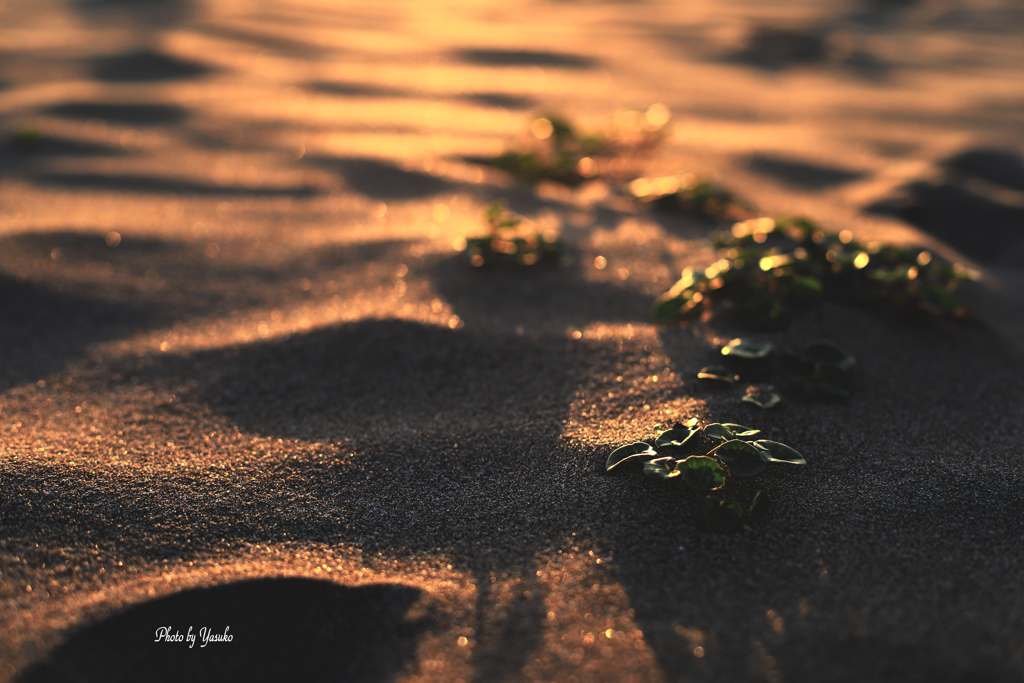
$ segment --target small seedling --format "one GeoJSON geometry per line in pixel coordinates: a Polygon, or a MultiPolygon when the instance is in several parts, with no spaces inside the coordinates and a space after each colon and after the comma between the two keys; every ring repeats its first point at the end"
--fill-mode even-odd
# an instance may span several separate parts
{"type": "Polygon", "coordinates": [[[789,446],[770,440],[752,440],[761,434],[760,430],[734,423],[713,423],[700,427],[694,417],[685,424],[679,423],[658,435],[653,446],[643,441],[615,448],[606,461],[606,472],[618,472],[639,467],[646,477],[661,483],[677,480],[686,483],[688,488],[705,497],[699,508],[707,529],[729,531],[739,526],[750,532],[750,526],[744,522],[763,516],[769,509],[768,495],[758,490],[749,508],[745,509],[738,502],[711,498],[708,494],[723,489],[730,479],[751,478],[762,474],[774,463],[805,465],[806,461],[801,454],[789,446]],[[707,451],[678,457],[686,448],[707,451]]]}
{"type": "Polygon", "coordinates": [[[504,263],[522,266],[531,266],[545,262],[557,261],[560,255],[561,247],[558,241],[539,232],[534,232],[523,234],[520,228],[523,221],[522,217],[507,209],[503,201],[499,200],[486,208],[484,217],[488,227],[488,234],[482,237],[467,238],[464,252],[473,267],[482,267],[498,263],[504,263]]]}
{"type": "MultiPolygon", "coordinates": [[[[785,348],[779,355],[774,344],[738,338],[730,341],[719,350],[724,360],[735,367],[717,366],[703,368],[697,375],[698,379],[713,380],[720,384],[734,384],[742,380],[750,381],[774,375],[780,377],[789,389],[818,400],[845,400],[851,397],[856,360],[836,345],[827,341],[816,341],[807,344],[797,352],[785,348]],[[780,363],[774,358],[781,355],[780,363]]],[[[774,385],[748,385],[741,401],[766,409],[774,407],[782,401],[781,396],[775,392],[774,385]]]]}
{"type": "Polygon", "coordinates": [[[651,154],[664,138],[669,117],[668,110],[662,105],[654,105],[645,112],[619,112],[606,133],[580,134],[576,127],[563,117],[547,114],[532,121],[522,149],[507,151],[490,160],[488,164],[507,171],[517,179],[530,183],[552,181],[573,187],[591,178],[619,178],[629,173],[630,167],[636,165],[636,160],[651,154]]]}
{"type": "Polygon", "coordinates": [[[845,400],[851,396],[852,372],[856,364],[855,359],[830,342],[812,342],[802,348],[798,354],[787,349],[783,355],[783,364],[787,371],[790,386],[811,397],[826,400],[845,400]]]}
{"type": "Polygon", "coordinates": [[[746,390],[745,394],[741,399],[742,402],[749,403],[763,409],[769,409],[778,405],[782,401],[781,397],[774,389],[774,385],[750,385],[746,390]]]}
{"type": "Polygon", "coordinates": [[[727,500],[719,500],[709,497],[704,500],[701,507],[701,511],[705,527],[710,530],[732,531],[738,527],[746,531],[753,531],[748,522],[762,517],[770,511],[770,500],[767,494],[762,490],[758,490],[755,494],[750,507],[745,510],[741,504],[735,501],[727,500]]]}
{"type": "Polygon", "coordinates": [[[711,382],[730,385],[739,380],[739,375],[732,373],[729,369],[719,365],[702,368],[698,374],[698,379],[707,380],[711,382]]]}
{"type": "Polygon", "coordinates": [[[730,220],[734,221],[747,219],[752,215],[753,207],[731,191],[706,179],[698,178],[689,173],[681,177],[671,176],[652,178],[643,177],[633,180],[628,186],[629,192],[641,202],[661,211],[690,213],[714,221],[730,220]]]}
{"type": "Polygon", "coordinates": [[[954,293],[963,281],[977,278],[977,274],[958,263],[951,264],[926,251],[873,243],[862,245],[854,241],[850,232],[828,233],[807,218],[775,219],[762,217],[736,223],[730,231],[717,233],[712,241],[723,257],[700,273],[687,268],[678,282],[655,300],[651,315],[654,322],[664,324],[693,320],[725,310],[747,323],[762,326],[778,326],[788,321],[796,310],[826,300],[858,305],[893,306],[937,317],[968,318],[970,313],[954,293]]]}

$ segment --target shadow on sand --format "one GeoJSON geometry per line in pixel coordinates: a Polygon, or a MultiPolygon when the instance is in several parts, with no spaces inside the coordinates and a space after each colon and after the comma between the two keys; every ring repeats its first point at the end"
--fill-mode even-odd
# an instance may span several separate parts
{"type": "Polygon", "coordinates": [[[0,371],[0,386],[16,386],[33,382],[61,369],[66,363],[81,356],[90,344],[117,337],[137,329],[158,324],[161,316],[145,306],[117,302],[56,290],[50,287],[0,274],[0,351],[4,360],[0,371]]]}
{"type": "Polygon", "coordinates": [[[347,587],[324,581],[296,578],[266,578],[186,591],[130,607],[112,617],[79,630],[41,662],[16,679],[21,683],[52,681],[133,681],[332,680],[356,683],[384,683],[392,680],[403,667],[414,660],[418,637],[430,624],[430,618],[407,621],[406,614],[423,592],[404,585],[383,584],[347,587]],[[180,634],[182,642],[156,641],[157,629],[169,626],[169,635],[180,634]],[[204,634],[230,635],[231,642],[203,641],[204,634]],[[195,643],[186,642],[190,629],[195,643]]]}
{"type": "Polygon", "coordinates": [[[942,163],[946,176],[938,182],[916,181],[901,188],[894,196],[874,203],[866,208],[867,212],[895,216],[930,233],[970,257],[994,263],[1018,263],[1024,255],[1024,206],[1020,194],[1024,189],[1024,159],[1016,151],[985,149],[963,151],[942,163]]]}
{"type": "Polygon", "coordinates": [[[212,72],[211,68],[196,62],[183,60],[149,49],[142,49],[96,59],[93,63],[92,74],[99,81],[115,83],[169,81],[194,78],[206,75],[212,72]]]}

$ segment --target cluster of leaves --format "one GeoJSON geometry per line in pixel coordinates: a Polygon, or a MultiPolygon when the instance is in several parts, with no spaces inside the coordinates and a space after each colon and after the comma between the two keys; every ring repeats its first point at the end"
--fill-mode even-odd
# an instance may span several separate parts
{"type": "Polygon", "coordinates": [[[464,252],[472,266],[479,267],[501,263],[523,266],[530,266],[544,262],[557,261],[561,252],[561,246],[557,240],[549,239],[539,232],[531,232],[524,235],[518,232],[523,218],[507,209],[503,201],[498,200],[485,209],[484,217],[488,227],[488,234],[481,237],[467,238],[464,252]]]}
{"type": "Polygon", "coordinates": [[[527,149],[520,151],[507,151],[489,160],[490,165],[503,169],[518,179],[531,183],[547,180],[573,186],[593,177],[615,175],[626,170],[625,157],[646,155],[659,145],[664,136],[664,127],[668,120],[667,111],[662,117],[640,116],[640,124],[634,123],[628,127],[614,126],[608,134],[580,134],[572,124],[563,118],[551,114],[535,119],[530,126],[532,142],[527,149]],[[647,123],[648,119],[656,121],[657,125],[647,123]]]}
{"type": "MultiPolygon", "coordinates": [[[[723,360],[729,364],[704,367],[697,375],[700,380],[731,385],[743,380],[760,381],[781,375],[788,388],[818,400],[845,400],[850,397],[853,384],[853,374],[856,364],[855,359],[833,343],[825,341],[809,342],[797,352],[787,348],[780,351],[772,343],[738,339],[732,340],[721,349],[723,360]]],[[[781,403],[781,396],[775,392],[774,385],[750,385],[741,400],[765,409],[771,408],[781,403]]]]}
{"type": "Polygon", "coordinates": [[[655,323],[671,323],[695,319],[722,308],[750,323],[763,326],[780,325],[798,308],[809,306],[825,299],[852,304],[889,304],[935,316],[968,317],[968,312],[954,292],[962,282],[978,276],[960,264],[951,264],[925,251],[875,243],[863,245],[853,241],[851,232],[828,233],[806,218],[772,220],[764,217],[738,222],[728,231],[717,233],[712,240],[724,256],[701,273],[687,268],[673,287],[656,299],[651,315],[655,323]]]}
{"type": "Polygon", "coordinates": [[[768,511],[770,504],[767,494],[760,490],[756,492],[749,508],[733,500],[715,498],[710,494],[723,488],[729,478],[752,478],[764,473],[771,463],[805,466],[806,462],[800,453],[783,443],[757,438],[761,431],[733,423],[713,423],[700,427],[696,418],[691,418],[686,424],[678,423],[658,436],[653,446],[643,441],[619,447],[610,454],[606,462],[606,472],[621,471],[642,464],[643,475],[660,482],[682,481],[699,494],[706,495],[700,507],[705,526],[710,530],[730,531],[740,527],[750,532],[749,522],[768,511]],[[694,450],[707,452],[701,454],[684,454],[694,450]]]}
{"type": "Polygon", "coordinates": [[[729,190],[707,179],[698,178],[688,174],[681,179],[671,176],[656,178],[638,178],[629,184],[629,190],[639,200],[655,209],[669,212],[680,211],[692,214],[715,221],[748,219],[751,215],[752,207],[729,190]]]}

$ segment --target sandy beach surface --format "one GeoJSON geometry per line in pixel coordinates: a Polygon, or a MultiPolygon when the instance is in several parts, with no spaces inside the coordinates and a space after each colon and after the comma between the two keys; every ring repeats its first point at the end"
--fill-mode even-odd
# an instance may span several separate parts
{"type": "Polygon", "coordinates": [[[1024,9],[1009,0],[814,2],[329,2],[325,0],[10,0],[0,5],[0,681],[283,680],[491,682],[848,681],[1024,681],[1024,229],[1024,9]],[[715,226],[698,218],[647,211],[607,181],[530,187],[479,161],[516,146],[535,117],[555,111],[590,131],[659,103],[673,114],[664,145],[637,167],[647,175],[694,173],[716,178],[770,214],[804,214],[855,237],[923,247],[982,274],[964,292],[979,321],[922,323],[891,313],[828,304],[800,314],[786,329],[753,334],[724,318],[671,329],[649,324],[649,305],[688,266],[703,268],[718,258],[706,239],[715,226]],[[780,466],[729,487],[741,501],[768,490],[774,509],[751,533],[705,533],[697,522],[698,495],[633,474],[605,475],[607,453],[688,418],[749,424],[806,455],[806,468],[780,466]],[[847,403],[818,403],[791,396],[770,412],[740,402],[741,389],[712,390],[694,377],[724,342],[741,334],[796,347],[815,338],[835,341],[858,359],[855,393],[847,403]],[[483,229],[482,210],[497,198],[564,241],[565,259],[552,267],[473,269],[455,247],[483,229]],[[31,150],[14,137],[29,128],[42,136],[31,150]]]}

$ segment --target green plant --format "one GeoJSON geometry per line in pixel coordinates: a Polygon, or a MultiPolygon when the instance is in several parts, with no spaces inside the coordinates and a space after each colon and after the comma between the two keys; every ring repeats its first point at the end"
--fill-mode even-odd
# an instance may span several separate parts
{"type": "Polygon", "coordinates": [[[629,182],[628,190],[641,202],[661,211],[680,211],[697,215],[714,221],[747,219],[751,216],[752,208],[749,203],[741,199],[731,191],[707,179],[698,178],[689,173],[681,178],[674,176],[651,178],[642,177],[629,182]]]}
{"type": "Polygon", "coordinates": [[[785,322],[796,309],[827,300],[851,304],[892,305],[933,316],[965,318],[970,314],[954,292],[963,281],[977,278],[977,274],[958,263],[951,264],[926,250],[871,243],[866,246],[854,241],[850,232],[827,233],[807,218],[761,218],[737,222],[731,230],[717,233],[712,241],[723,257],[700,273],[687,268],[678,282],[656,299],[650,314],[654,322],[664,324],[696,319],[723,309],[754,325],[776,326],[785,322]]]}
{"type": "Polygon", "coordinates": [[[663,140],[669,118],[667,109],[660,105],[653,105],[646,114],[638,112],[618,112],[614,122],[606,133],[581,134],[567,119],[550,114],[534,119],[529,126],[530,134],[523,149],[507,151],[489,160],[489,164],[508,172],[518,179],[531,183],[548,180],[572,186],[594,177],[619,177],[629,173],[632,159],[649,155],[663,140]]]}
{"type": "MultiPolygon", "coordinates": [[[[730,366],[719,365],[702,368],[696,376],[700,379],[724,385],[732,385],[743,380],[756,381],[774,378],[782,380],[789,389],[818,400],[844,400],[850,398],[853,385],[853,373],[856,366],[856,360],[832,342],[816,341],[806,344],[798,351],[787,349],[778,350],[774,344],[737,338],[732,340],[720,349],[723,361],[730,366]]],[[[750,384],[741,400],[765,409],[772,408],[781,402],[781,396],[775,392],[774,385],[750,384]]]]}
{"type": "Polygon", "coordinates": [[[488,234],[481,237],[467,238],[464,252],[473,267],[482,267],[498,263],[505,263],[523,266],[530,266],[548,261],[557,261],[560,255],[561,249],[559,242],[552,237],[536,232],[521,234],[520,227],[523,221],[522,217],[507,209],[503,201],[499,200],[487,207],[484,216],[488,229],[488,234]]]}
{"type": "Polygon", "coordinates": [[[730,480],[756,477],[764,473],[771,464],[805,465],[806,461],[801,454],[789,446],[770,440],[756,438],[761,434],[760,430],[733,423],[713,423],[700,427],[695,417],[684,423],[678,423],[657,437],[653,445],[641,441],[614,449],[605,461],[606,472],[617,472],[640,467],[645,476],[659,482],[684,482],[689,489],[705,497],[700,504],[700,513],[706,529],[730,531],[738,527],[750,531],[750,522],[766,513],[770,506],[768,495],[759,489],[748,508],[738,502],[716,498],[711,494],[724,488],[730,480]]]}

